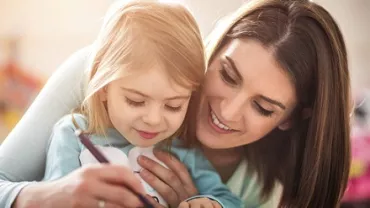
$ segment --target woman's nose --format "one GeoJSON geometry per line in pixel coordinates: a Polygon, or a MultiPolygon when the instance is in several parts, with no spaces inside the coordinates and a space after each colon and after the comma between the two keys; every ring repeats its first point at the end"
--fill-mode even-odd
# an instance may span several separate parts
{"type": "Polygon", "coordinates": [[[224,121],[231,121],[233,122],[240,121],[243,115],[243,110],[245,102],[245,101],[246,100],[241,97],[234,97],[231,99],[226,99],[221,102],[220,110],[222,118],[226,120],[224,121]]]}

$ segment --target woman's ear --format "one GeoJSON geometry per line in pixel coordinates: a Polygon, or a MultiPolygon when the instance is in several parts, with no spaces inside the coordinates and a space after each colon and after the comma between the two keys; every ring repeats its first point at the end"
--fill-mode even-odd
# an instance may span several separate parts
{"type": "MultiPolygon", "coordinates": [[[[279,129],[284,131],[290,129],[292,127],[293,121],[292,117],[289,117],[289,118],[278,126],[279,129]]],[[[302,120],[305,120],[311,117],[312,115],[312,109],[310,108],[304,108],[302,111],[302,120]]]]}
{"type": "Polygon", "coordinates": [[[310,118],[311,118],[312,114],[312,109],[310,108],[304,108],[302,111],[302,119],[304,120],[310,118]]]}
{"type": "Polygon", "coordinates": [[[279,129],[283,131],[285,131],[291,128],[292,126],[292,120],[293,119],[289,118],[277,127],[279,128],[279,129]]]}

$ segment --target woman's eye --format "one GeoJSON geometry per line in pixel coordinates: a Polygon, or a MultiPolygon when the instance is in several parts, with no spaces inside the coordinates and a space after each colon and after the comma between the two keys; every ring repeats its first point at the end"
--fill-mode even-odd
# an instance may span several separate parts
{"type": "Polygon", "coordinates": [[[271,111],[264,108],[259,104],[256,102],[254,102],[257,110],[260,114],[267,117],[271,116],[274,112],[275,111],[271,111]]]}
{"type": "Polygon", "coordinates": [[[227,84],[235,86],[236,84],[237,86],[237,81],[231,76],[229,74],[225,68],[225,67],[222,63],[221,66],[221,70],[219,70],[219,72],[223,81],[227,84]]]}
{"type": "Polygon", "coordinates": [[[135,101],[130,99],[126,97],[126,102],[130,105],[135,107],[139,107],[144,106],[145,102],[146,101],[135,101]]]}
{"type": "Polygon", "coordinates": [[[181,111],[182,107],[183,106],[176,106],[176,107],[168,105],[165,105],[165,108],[170,111],[174,112],[178,112],[181,111]]]}

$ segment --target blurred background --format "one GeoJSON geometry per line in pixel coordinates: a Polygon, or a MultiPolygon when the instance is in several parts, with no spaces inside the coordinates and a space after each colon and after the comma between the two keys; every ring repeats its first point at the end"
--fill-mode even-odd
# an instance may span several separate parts
{"type": "MultiPolygon", "coordinates": [[[[92,43],[96,36],[102,23],[102,19],[107,9],[114,0],[61,0],[57,1],[39,0],[0,0],[0,143],[21,117],[44,84],[51,75],[64,60],[75,51],[92,43]]],[[[369,207],[365,199],[370,198],[370,170],[368,165],[370,161],[370,66],[370,0],[313,0],[323,6],[334,16],[343,32],[348,50],[353,92],[356,102],[356,109],[352,126],[353,153],[354,161],[351,171],[351,180],[344,201],[349,202],[343,206],[369,207]]],[[[197,20],[204,36],[208,34],[216,21],[240,6],[246,0],[173,0],[183,2],[190,8],[197,20]]]]}

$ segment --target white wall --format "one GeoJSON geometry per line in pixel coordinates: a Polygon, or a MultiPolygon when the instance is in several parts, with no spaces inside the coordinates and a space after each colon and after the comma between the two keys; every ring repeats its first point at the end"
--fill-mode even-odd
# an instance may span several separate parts
{"type": "MultiPolygon", "coordinates": [[[[114,0],[0,0],[0,61],[4,54],[1,50],[1,40],[9,34],[16,32],[22,34],[20,49],[20,56],[22,64],[36,72],[49,76],[64,59],[74,51],[92,42],[96,36],[101,24],[101,19],[104,15],[109,5],[114,0]]],[[[329,10],[338,21],[344,33],[348,48],[350,65],[353,81],[353,85],[356,89],[365,86],[370,87],[370,68],[368,63],[370,59],[370,0],[314,0],[329,10]]],[[[192,11],[198,21],[204,36],[209,33],[216,20],[237,8],[244,0],[178,0],[186,3],[192,11]]]]}
{"type": "Polygon", "coordinates": [[[349,63],[353,87],[356,91],[365,87],[370,89],[370,0],[313,0],[323,6],[332,14],[339,24],[339,25],[342,30],[347,46],[349,57],[349,63]]]}
{"type": "MultiPolygon", "coordinates": [[[[10,35],[17,34],[21,34],[20,51],[20,60],[22,64],[27,69],[42,76],[48,77],[68,55],[82,47],[91,43],[97,35],[101,25],[101,20],[110,4],[114,1],[112,0],[9,0],[0,0],[0,62],[4,59],[5,55],[4,48],[4,40],[10,35]]],[[[208,33],[216,19],[233,10],[238,7],[242,0],[217,1],[218,0],[177,0],[187,3],[199,22],[204,35],[208,33]]]]}
{"type": "Polygon", "coordinates": [[[197,20],[203,34],[201,35],[206,36],[210,32],[217,20],[234,11],[242,4],[243,0],[182,0],[190,9],[197,20]]]}
{"type": "Polygon", "coordinates": [[[20,59],[22,64],[28,69],[33,70],[33,72],[44,74],[44,76],[49,76],[63,60],[75,50],[91,43],[94,39],[100,27],[102,18],[106,10],[111,2],[106,0],[16,0],[0,0],[0,39],[3,39],[0,43],[4,43],[4,39],[13,34],[21,35],[20,50],[20,59]]]}

